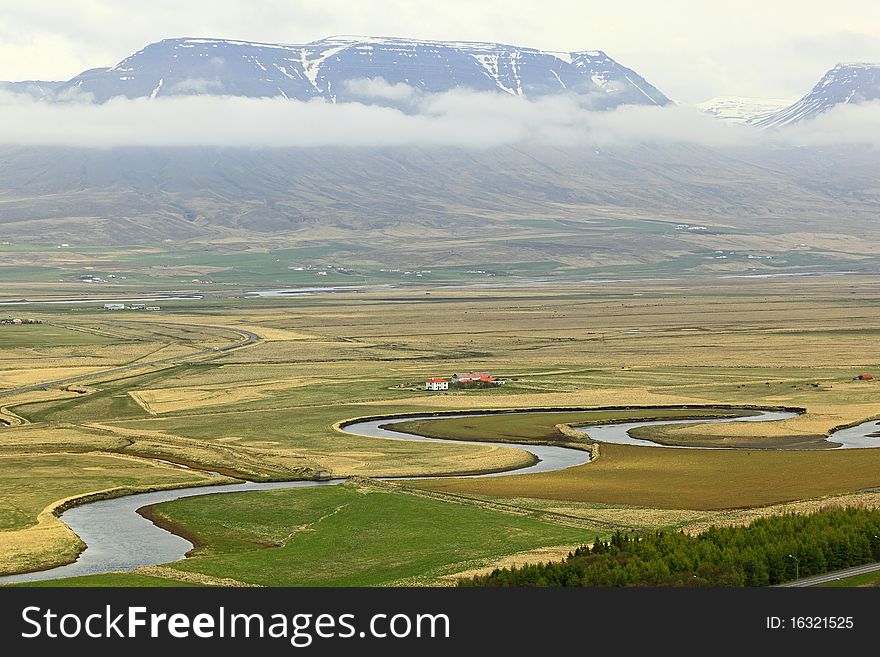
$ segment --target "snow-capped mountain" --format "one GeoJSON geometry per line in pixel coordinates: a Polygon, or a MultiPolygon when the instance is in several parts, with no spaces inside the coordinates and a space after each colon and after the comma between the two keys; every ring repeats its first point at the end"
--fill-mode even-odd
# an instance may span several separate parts
{"type": "Polygon", "coordinates": [[[826,74],[817,85],[805,96],[793,104],[779,111],[757,120],[754,124],[766,127],[777,127],[816,117],[838,105],[876,100],[880,99],[880,64],[864,63],[838,64],[826,74]]]}
{"type": "Polygon", "coordinates": [[[354,101],[395,103],[407,95],[407,86],[423,92],[445,92],[459,87],[533,97],[564,92],[586,95],[599,109],[626,104],[666,105],[672,101],[639,75],[600,51],[550,52],[495,43],[424,41],[398,38],[332,37],[302,45],[258,43],[232,40],[190,38],[168,39],[149,45],[111,68],[89,70],[68,81],[56,91],[60,95],[88,94],[97,103],[118,96],[131,98],[202,94],[256,97],[282,97],[301,100],[320,98],[333,102],[354,101]],[[385,81],[378,84],[363,84],[378,77],[385,81]]]}
{"type": "Polygon", "coordinates": [[[791,103],[791,99],[772,99],[729,96],[720,96],[696,105],[697,108],[708,114],[732,123],[750,123],[761,119],[770,114],[786,107],[791,103]]]}

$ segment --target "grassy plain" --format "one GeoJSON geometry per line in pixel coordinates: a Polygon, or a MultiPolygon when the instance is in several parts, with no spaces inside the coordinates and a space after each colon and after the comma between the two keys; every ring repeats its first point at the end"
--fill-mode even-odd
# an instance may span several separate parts
{"type": "MultiPolygon", "coordinates": [[[[53,455],[58,471],[40,470],[40,482],[58,498],[94,489],[93,474],[77,468],[78,459],[119,455],[144,459],[162,458],[257,479],[309,477],[324,469],[338,476],[449,474],[514,467],[529,461],[528,455],[512,448],[370,439],[339,432],[333,425],[344,419],[385,414],[464,410],[740,404],[805,407],[807,414],[779,423],[725,423],[657,429],[657,437],[704,441],[813,439],[843,425],[880,416],[880,383],[852,381],[855,374],[880,370],[880,278],[862,277],[523,286],[518,288],[402,288],[276,299],[212,299],[164,304],[161,313],[107,314],[92,306],[29,306],[28,313],[94,343],[65,345],[34,338],[0,349],[0,386],[44,381],[50,374],[82,368],[97,370],[213,346],[226,346],[240,338],[233,329],[251,329],[263,338],[248,347],[177,365],[93,378],[77,392],[55,388],[3,397],[3,409],[21,420],[0,430],[2,456],[53,455]],[[491,370],[509,381],[499,389],[431,394],[418,389],[424,378],[472,369],[491,370]]],[[[652,510],[655,525],[700,522],[712,511],[852,492],[880,486],[880,452],[711,452],[605,446],[597,462],[561,473],[482,480],[442,480],[418,485],[470,496],[515,500],[504,504],[598,509],[611,525],[637,524],[634,515],[652,510]]],[[[559,417],[544,417],[528,428],[502,418],[492,432],[493,437],[548,438],[559,417]]],[[[46,495],[17,512],[21,522],[35,522],[46,495]]],[[[0,487],[12,491],[21,475],[2,470],[0,487]]],[[[0,557],[9,554],[10,532],[0,532],[0,557]]]]}
{"type": "Polygon", "coordinates": [[[187,560],[170,565],[172,569],[218,577],[230,577],[250,584],[290,586],[341,586],[386,585],[426,581],[494,560],[506,554],[545,546],[574,545],[593,539],[597,533],[582,527],[572,527],[508,513],[356,485],[347,485],[309,489],[226,495],[219,505],[209,496],[161,504],[152,509],[152,515],[164,525],[181,526],[199,545],[187,560]]]}
{"type": "MultiPolygon", "coordinates": [[[[22,325],[0,325],[0,345],[4,350],[34,347],[45,348],[49,345],[59,347],[70,347],[84,345],[104,345],[114,343],[112,338],[95,333],[46,324],[24,324],[22,325]]],[[[29,315],[27,311],[16,310],[5,313],[9,318],[29,315]]]]}
{"type": "Polygon", "coordinates": [[[601,457],[595,462],[558,472],[473,480],[449,479],[420,482],[414,485],[437,491],[497,497],[527,497],[675,509],[712,510],[760,506],[793,500],[806,499],[880,487],[880,451],[872,449],[831,452],[807,451],[727,450],[677,450],[608,444],[601,446],[601,457]]]}

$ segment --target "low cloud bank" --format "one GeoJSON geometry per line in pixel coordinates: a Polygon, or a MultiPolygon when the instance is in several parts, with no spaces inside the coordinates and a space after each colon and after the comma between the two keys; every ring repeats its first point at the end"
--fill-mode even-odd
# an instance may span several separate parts
{"type": "Polygon", "coordinates": [[[355,102],[333,104],[322,101],[301,102],[278,98],[257,99],[222,96],[188,96],[147,99],[117,98],[101,105],[81,101],[42,102],[23,94],[0,94],[0,144],[53,145],[105,148],[119,146],[344,147],[448,146],[479,149],[521,144],[542,144],[556,146],[604,146],[652,143],[688,143],[719,147],[754,146],[764,144],[819,145],[863,143],[880,146],[880,102],[840,107],[811,121],[774,131],[724,123],[693,108],[678,106],[661,107],[624,106],[612,111],[592,111],[589,98],[561,95],[532,100],[503,95],[462,90],[439,94],[423,94],[406,86],[377,79],[352,82],[357,93],[390,102],[406,101],[406,109],[355,102]]]}

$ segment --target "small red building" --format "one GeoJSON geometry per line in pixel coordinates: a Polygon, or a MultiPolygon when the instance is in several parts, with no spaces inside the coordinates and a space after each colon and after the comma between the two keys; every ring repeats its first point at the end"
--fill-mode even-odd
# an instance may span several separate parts
{"type": "Polygon", "coordinates": [[[488,385],[500,385],[504,384],[504,380],[500,379],[489,372],[468,372],[464,373],[456,373],[451,378],[452,383],[458,385],[480,387],[488,385]]]}
{"type": "Polygon", "coordinates": [[[496,379],[488,372],[467,372],[465,373],[457,373],[452,376],[453,383],[471,383],[483,381],[484,382],[491,382],[496,379]]]}

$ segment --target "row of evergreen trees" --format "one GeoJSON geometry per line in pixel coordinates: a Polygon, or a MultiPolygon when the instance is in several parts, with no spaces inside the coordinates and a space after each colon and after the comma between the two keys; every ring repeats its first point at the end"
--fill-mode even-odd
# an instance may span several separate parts
{"type": "Polygon", "coordinates": [[[597,538],[593,546],[580,547],[564,561],[497,570],[488,575],[460,581],[459,586],[519,587],[608,586],[766,586],[880,560],[880,511],[854,508],[822,510],[809,515],[785,515],[762,518],[745,527],[712,528],[696,537],[678,532],[662,531],[644,535],[616,532],[608,542],[597,538]]]}

